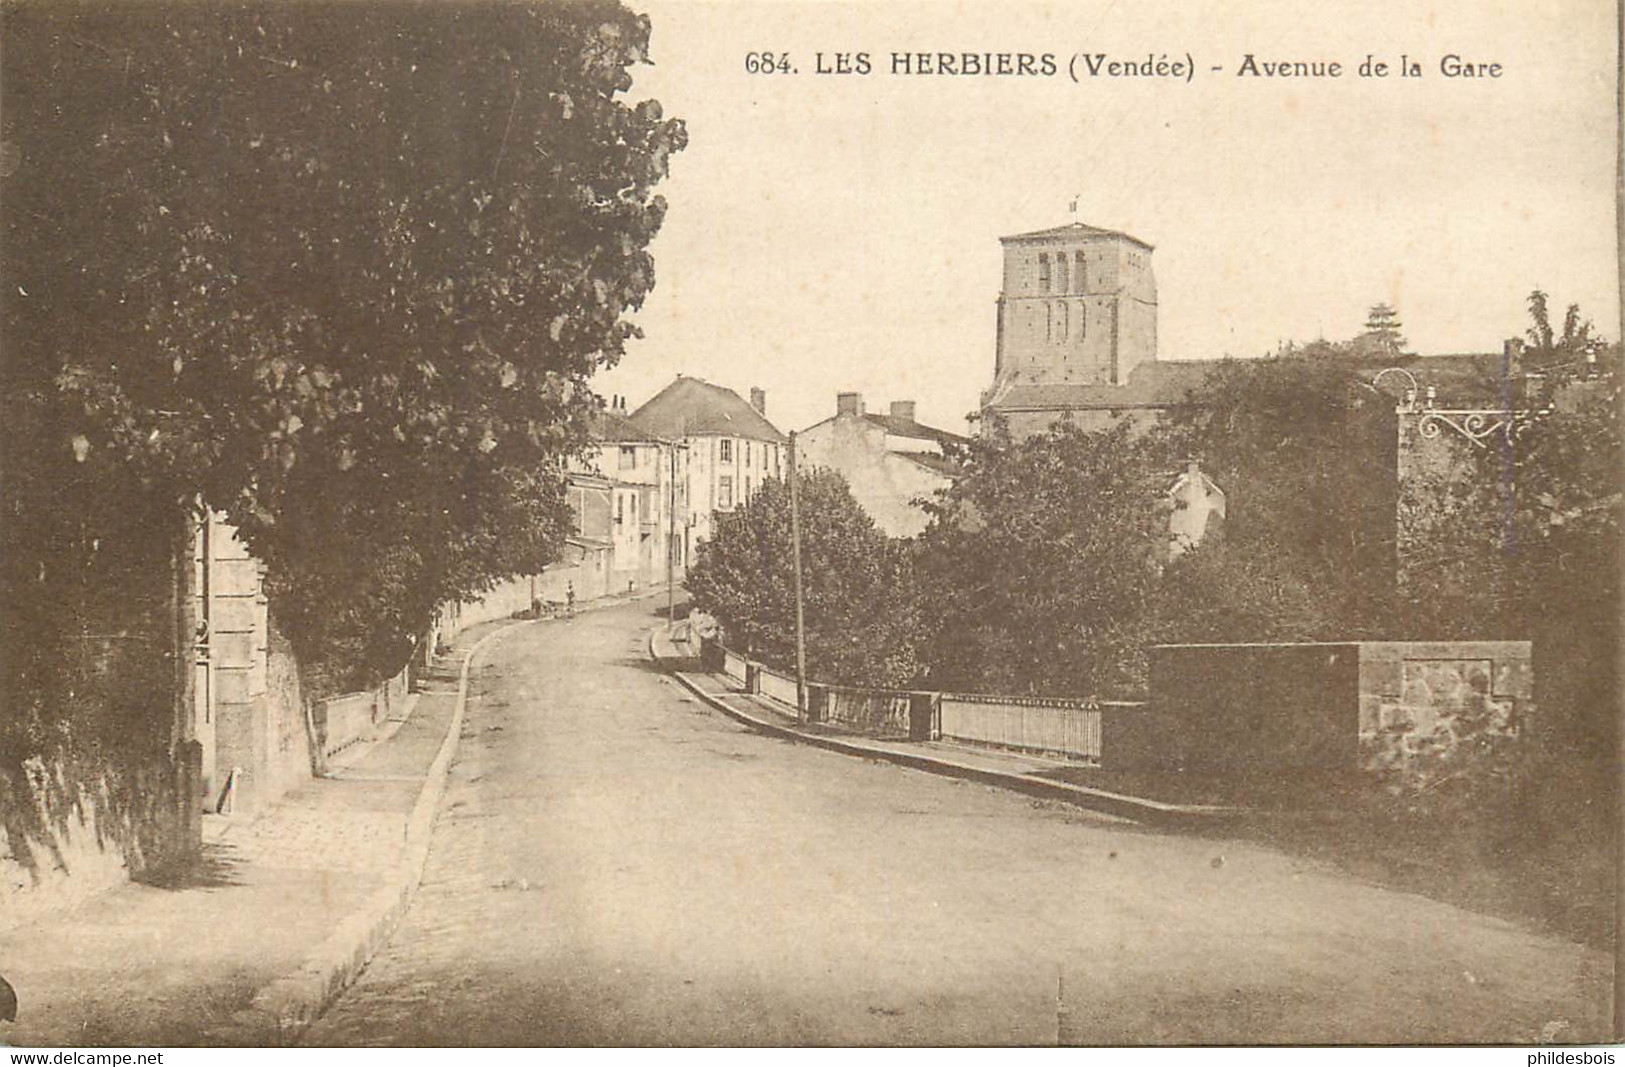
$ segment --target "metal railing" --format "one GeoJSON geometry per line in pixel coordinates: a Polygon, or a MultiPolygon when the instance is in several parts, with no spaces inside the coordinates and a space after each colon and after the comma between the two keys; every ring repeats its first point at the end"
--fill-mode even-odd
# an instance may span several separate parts
{"type": "Polygon", "coordinates": [[[739,684],[744,685],[746,678],[747,668],[749,661],[731,650],[724,649],[722,673],[739,684]]]}
{"type": "Polygon", "coordinates": [[[911,737],[911,709],[916,696],[932,697],[934,694],[917,694],[905,691],[889,691],[830,685],[821,687],[828,695],[824,698],[823,719],[882,739],[905,739],[911,737]]]}
{"type": "Polygon", "coordinates": [[[759,692],[763,695],[795,708],[797,700],[797,689],[795,679],[763,666],[759,668],[758,679],[759,692]]]}
{"type": "Polygon", "coordinates": [[[944,739],[1097,762],[1101,761],[1102,708],[1135,708],[1140,705],[1121,702],[979,694],[943,694],[940,715],[940,736],[944,739]]]}
{"type": "MultiPolygon", "coordinates": [[[[806,717],[812,722],[826,722],[882,739],[945,740],[1098,763],[1103,755],[1104,717],[1114,714],[1134,715],[1144,711],[1144,702],[990,694],[944,693],[845,686],[808,681],[806,717]]],[[[794,678],[715,643],[710,650],[710,661],[738,685],[794,709],[798,700],[794,678]]]]}

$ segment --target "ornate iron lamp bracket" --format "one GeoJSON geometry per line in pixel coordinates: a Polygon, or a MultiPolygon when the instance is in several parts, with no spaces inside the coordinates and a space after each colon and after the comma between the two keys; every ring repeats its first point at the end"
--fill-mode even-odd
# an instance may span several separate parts
{"type": "Polygon", "coordinates": [[[1446,426],[1477,447],[1484,448],[1489,438],[1500,432],[1508,444],[1513,443],[1521,427],[1515,413],[1503,410],[1457,410],[1435,409],[1430,406],[1424,409],[1418,424],[1418,433],[1424,438],[1431,439],[1439,437],[1446,426]]]}
{"type": "Polygon", "coordinates": [[[1389,367],[1378,373],[1372,380],[1372,387],[1376,388],[1384,377],[1391,374],[1405,378],[1406,388],[1395,410],[1402,415],[1419,413],[1418,430],[1421,437],[1432,440],[1440,437],[1447,428],[1477,447],[1485,448],[1489,439],[1499,433],[1509,445],[1528,427],[1529,413],[1503,409],[1436,409],[1436,387],[1429,385],[1424,391],[1413,374],[1405,368],[1389,367]]]}

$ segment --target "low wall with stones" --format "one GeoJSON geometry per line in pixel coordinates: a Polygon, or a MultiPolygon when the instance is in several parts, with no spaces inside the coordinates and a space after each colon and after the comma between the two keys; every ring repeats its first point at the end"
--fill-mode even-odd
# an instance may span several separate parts
{"type": "Polygon", "coordinates": [[[1532,678],[1530,641],[1495,642],[1385,642],[1165,645],[1150,648],[1150,708],[1136,727],[1137,743],[1118,749],[1106,744],[1103,761],[1113,768],[1175,770],[1239,776],[1310,770],[1409,774],[1425,759],[1447,754],[1466,739],[1486,735],[1513,735],[1531,708],[1532,678]]]}
{"type": "Polygon", "coordinates": [[[1359,729],[1361,767],[1369,771],[1411,773],[1424,758],[1447,754],[1463,741],[1481,735],[1515,736],[1533,705],[1532,643],[1525,641],[1493,642],[1368,642],[1359,644],[1359,729]]]}

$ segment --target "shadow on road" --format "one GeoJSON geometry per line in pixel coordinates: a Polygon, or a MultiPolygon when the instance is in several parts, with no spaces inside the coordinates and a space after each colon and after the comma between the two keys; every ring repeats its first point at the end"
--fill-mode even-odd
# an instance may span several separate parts
{"type": "Polygon", "coordinates": [[[169,890],[228,887],[242,884],[237,873],[242,864],[234,846],[219,842],[205,842],[196,863],[166,866],[133,879],[137,882],[155,888],[169,890]]]}

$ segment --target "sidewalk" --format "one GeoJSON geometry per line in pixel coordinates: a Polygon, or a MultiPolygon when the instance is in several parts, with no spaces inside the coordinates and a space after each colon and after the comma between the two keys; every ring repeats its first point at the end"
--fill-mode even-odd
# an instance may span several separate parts
{"type": "Polygon", "coordinates": [[[457,638],[450,654],[437,659],[426,690],[378,741],[343,760],[330,776],[302,785],[252,821],[207,816],[200,867],[163,884],[128,883],[49,919],[0,936],[0,969],[19,994],[18,1020],[4,1036],[14,1046],[273,1044],[285,1038],[353,975],[388,933],[394,900],[402,906],[415,881],[410,852],[412,822],[432,821],[436,785],[457,739],[449,734],[460,716],[459,673],[466,655],[482,638],[511,624],[501,620],[472,628],[457,638]]]}
{"type": "Polygon", "coordinates": [[[948,776],[971,779],[1041,797],[1060,800],[1123,819],[1165,826],[1211,826],[1242,813],[1238,809],[1204,804],[1184,804],[1092,788],[1059,780],[1075,764],[1026,754],[939,741],[925,742],[882,740],[859,735],[830,724],[797,724],[794,708],[762,695],[744,693],[731,679],[704,671],[684,640],[674,641],[663,626],[651,631],[650,654],[683,685],[707,703],[753,729],[856,756],[876,758],[948,776]]]}

